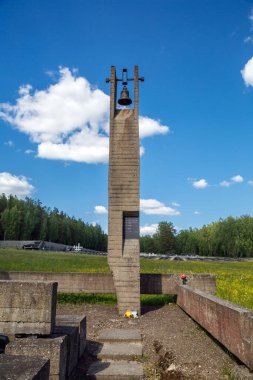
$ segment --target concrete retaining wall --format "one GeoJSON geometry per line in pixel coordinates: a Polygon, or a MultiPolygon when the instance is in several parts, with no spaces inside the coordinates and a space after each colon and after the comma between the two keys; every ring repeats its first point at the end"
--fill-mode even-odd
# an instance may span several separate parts
{"type": "MultiPolygon", "coordinates": [[[[51,281],[58,282],[58,291],[66,293],[115,293],[115,288],[113,282],[113,278],[111,273],[91,273],[45,272],[0,272],[0,280],[7,280],[30,281],[36,280],[43,281],[51,281]]],[[[177,289],[182,282],[179,274],[141,274],[141,294],[177,294],[178,290],[177,289]]],[[[215,294],[216,288],[216,276],[208,274],[193,274],[188,276],[188,283],[191,287],[203,290],[211,294],[215,294]]]]}
{"type": "MultiPolygon", "coordinates": [[[[141,294],[178,294],[178,286],[182,285],[181,274],[141,274],[141,294]]],[[[211,294],[215,294],[216,290],[216,275],[208,274],[191,274],[187,276],[187,284],[195,289],[199,289],[206,292],[211,294]]]]}
{"type": "Polygon", "coordinates": [[[206,293],[202,291],[193,289],[188,286],[179,286],[178,291],[177,304],[198,323],[220,342],[252,370],[253,370],[253,311],[239,306],[235,304],[206,293]]]}

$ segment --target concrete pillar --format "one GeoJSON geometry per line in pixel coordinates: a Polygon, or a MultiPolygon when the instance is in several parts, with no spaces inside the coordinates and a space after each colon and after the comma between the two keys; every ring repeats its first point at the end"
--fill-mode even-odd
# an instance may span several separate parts
{"type": "Polygon", "coordinates": [[[110,89],[110,138],[108,206],[109,211],[108,232],[108,260],[113,276],[117,297],[119,314],[123,314],[128,309],[137,310],[140,315],[140,264],[139,259],[140,255],[139,240],[139,178],[140,174],[139,143],[138,88],[138,66],[134,68],[134,109],[117,109],[117,80],[115,67],[111,66],[110,89]]]}

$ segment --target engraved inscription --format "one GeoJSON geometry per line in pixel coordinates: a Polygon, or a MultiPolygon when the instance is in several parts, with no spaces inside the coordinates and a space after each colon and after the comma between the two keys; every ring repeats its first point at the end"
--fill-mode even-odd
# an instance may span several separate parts
{"type": "Polygon", "coordinates": [[[123,233],[124,239],[138,239],[139,237],[139,213],[124,213],[123,216],[123,233]]]}

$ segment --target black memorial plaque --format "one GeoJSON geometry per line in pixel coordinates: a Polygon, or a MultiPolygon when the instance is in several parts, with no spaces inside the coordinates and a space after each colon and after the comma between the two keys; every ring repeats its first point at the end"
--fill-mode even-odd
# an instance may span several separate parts
{"type": "Polygon", "coordinates": [[[137,212],[129,213],[131,212],[127,213],[124,213],[123,216],[123,233],[124,239],[138,239],[139,237],[139,213],[137,212]]]}

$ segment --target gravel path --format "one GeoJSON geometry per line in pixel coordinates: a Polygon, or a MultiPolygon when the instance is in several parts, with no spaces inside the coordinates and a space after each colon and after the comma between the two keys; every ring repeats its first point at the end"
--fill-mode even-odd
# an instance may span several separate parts
{"type": "Polygon", "coordinates": [[[130,320],[118,316],[116,307],[104,305],[58,305],[58,314],[77,314],[86,315],[87,319],[87,334],[89,354],[82,357],[79,364],[78,370],[74,379],[84,379],[85,372],[90,362],[94,360],[92,356],[92,351],[96,348],[98,336],[101,330],[105,328],[139,328],[142,332],[144,352],[143,359],[143,363],[146,375],[144,379],[159,379],[163,380],[172,379],[192,379],[196,380],[207,379],[217,380],[222,379],[240,379],[253,378],[253,376],[247,377],[248,373],[242,365],[237,364],[234,358],[230,355],[176,305],[172,304],[155,308],[149,307],[144,307],[142,316],[137,320],[130,320]],[[243,373],[242,377],[234,377],[234,372],[243,373]]]}

